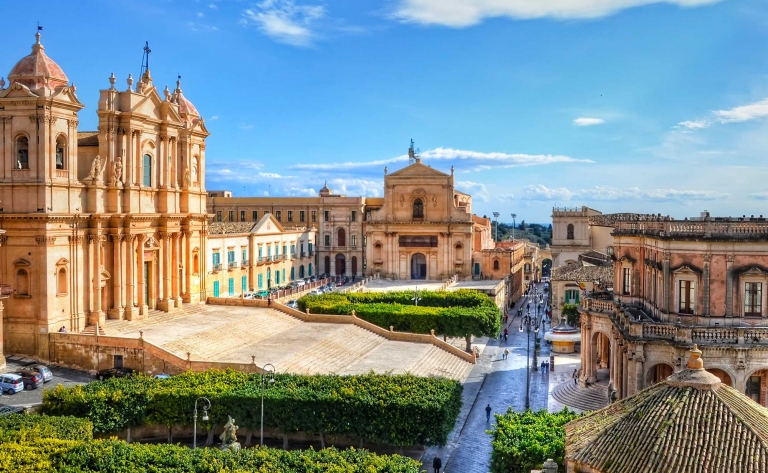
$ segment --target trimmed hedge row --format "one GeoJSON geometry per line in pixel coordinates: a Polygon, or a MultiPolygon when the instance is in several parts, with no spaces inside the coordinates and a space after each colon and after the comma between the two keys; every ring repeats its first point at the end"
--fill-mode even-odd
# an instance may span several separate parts
{"type": "MultiPolygon", "coordinates": [[[[276,374],[274,383],[268,383],[264,397],[264,426],[277,428],[284,434],[301,431],[312,434],[347,435],[396,446],[445,444],[460,410],[462,388],[459,382],[441,378],[426,378],[409,375],[368,375],[352,376],[276,374]]],[[[210,399],[212,405],[207,426],[225,424],[228,415],[233,416],[241,427],[258,429],[261,412],[261,375],[229,371],[213,371],[186,373],[163,381],[143,377],[111,379],[104,382],[66,388],[62,386],[44,392],[43,411],[51,415],[72,415],[90,419],[97,433],[115,432],[147,423],[171,426],[191,424],[195,399],[204,396],[210,399]]]]}
{"type": "Polygon", "coordinates": [[[100,440],[88,442],[46,439],[33,444],[5,443],[0,444],[0,463],[3,471],[31,473],[241,473],[371,473],[418,473],[419,463],[409,458],[397,455],[377,455],[364,450],[338,450],[331,448],[320,450],[299,450],[289,451],[265,448],[247,448],[236,452],[207,448],[193,450],[183,446],[171,445],[129,444],[116,440],[100,440]]]}
{"type": "Polygon", "coordinates": [[[42,415],[9,414],[0,417],[0,443],[7,442],[28,442],[47,438],[86,441],[93,439],[93,425],[89,420],[72,417],[53,417],[42,415]]]}
{"type": "Polygon", "coordinates": [[[565,453],[565,432],[562,426],[581,415],[565,408],[557,413],[549,413],[544,409],[535,412],[530,410],[522,412],[516,412],[510,408],[505,415],[497,414],[495,429],[489,432],[493,437],[492,444],[491,473],[527,473],[536,467],[540,468],[547,458],[551,458],[562,467],[565,453]]]}
{"type": "Polygon", "coordinates": [[[500,330],[501,313],[492,300],[484,294],[473,290],[463,289],[455,291],[420,291],[419,305],[415,306],[412,298],[415,292],[407,291],[352,293],[346,294],[335,293],[305,296],[298,300],[299,310],[304,311],[308,308],[311,313],[322,314],[350,315],[354,309],[357,317],[387,329],[391,326],[397,331],[427,334],[433,328],[436,333],[454,337],[487,336],[496,337],[500,330]]]}

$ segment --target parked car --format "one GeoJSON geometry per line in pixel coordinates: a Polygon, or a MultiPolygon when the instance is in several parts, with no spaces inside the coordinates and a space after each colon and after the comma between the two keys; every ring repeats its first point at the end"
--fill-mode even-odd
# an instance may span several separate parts
{"type": "Polygon", "coordinates": [[[300,280],[295,281],[295,283],[297,287],[301,287],[305,285],[306,284],[304,280],[298,279],[300,280]]]}
{"type": "Polygon", "coordinates": [[[323,290],[319,289],[315,289],[311,291],[310,291],[309,295],[321,295],[325,292],[323,290]]]}
{"type": "Polygon", "coordinates": [[[22,377],[24,389],[36,389],[40,386],[44,384],[44,377],[39,372],[26,369],[21,369],[14,372],[22,377]]]}
{"type": "Polygon", "coordinates": [[[289,300],[285,305],[293,309],[298,309],[298,305],[296,300],[289,300]]]}
{"type": "Polygon", "coordinates": [[[0,406],[0,416],[12,414],[21,414],[24,412],[24,408],[19,406],[0,406]]]}
{"type": "Polygon", "coordinates": [[[172,376],[170,375],[165,373],[161,373],[153,376],[153,378],[163,380],[168,379],[172,376]]]}
{"type": "Polygon", "coordinates": [[[5,373],[0,376],[0,390],[8,394],[14,394],[24,390],[24,385],[22,377],[20,375],[12,373],[5,373]]]}
{"type": "Polygon", "coordinates": [[[103,381],[103,380],[114,377],[126,377],[134,375],[136,372],[135,370],[124,368],[109,368],[97,371],[96,378],[103,381]]]}
{"type": "Polygon", "coordinates": [[[26,366],[26,370],[27,369],[37,372],[42,375],[45,383],[49,382],[53,380],[53,375],[51,371],[47,366],[40,364],[33,364],[26,366]]]}

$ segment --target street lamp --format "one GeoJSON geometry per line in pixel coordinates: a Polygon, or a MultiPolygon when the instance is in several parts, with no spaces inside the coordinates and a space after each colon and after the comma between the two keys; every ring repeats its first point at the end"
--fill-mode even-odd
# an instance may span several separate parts
{"type": "Polygon", "coordinates": [[[193,449],[196,449],[196,443],[197,435],[196,430],[198,414],[198,402],[203,400],[202,411],[203,409],[202,420],[203,422],[207,422],[209,420],[208,411],[211,407],[210,400],[205,397],[200,397],[195,400],[193,415],[193,449]]]}
{"type": "Polygon", "coordinates": [[[513,219],[512,236],[512,240],[516,239],[515,238],[515,221],[516,215],[517,214],[513,213],[511,215],[513,219]]]}
{"type": "Polygon", "coordinates": [[[260,440],[260,446],[263,446],[264,428],[264,394],[265,388],[264,384],[266,375],[270,376],[269,377],[269,383],[274,383],[275,367],[271,364],[267,363],[263,368],[261,375],[261,417],[260,440]]]}
{"type": "Polygon", "coordinates": [[[525,315],[521,321],[520,330],[521,333],[523,331],[523,327],[525,327],[527,332],[527,353],[526,360],[527,364],[526,369],[526,393],[525,408],[526,410],[530,409],[530,374],[531,368],[534,372],[538,370],[537,365],[537,361],[535,349],[533,355],[533,365],[532,369],[529,361],[530,355],[530,337],[532,327],[537,338],[539,332],[538,323],[535,317],[531,317],[529,310],[528,315],[525,315]]]}
{"type": "Polygon", "coordinates": [[[493,216],[495,217],[496,229],[495,240],[498,241],[498,218],[500,214],[499,212],[493,212],[493,216]]]}
{"type": "Polygon", "coordinates": [[[418,290],[418,288],[416,285],[416,289],[412,298],[411,298],[414,302],[416,307],[417,305],[418,307],[418,303],[422,298],[418,290]]]}

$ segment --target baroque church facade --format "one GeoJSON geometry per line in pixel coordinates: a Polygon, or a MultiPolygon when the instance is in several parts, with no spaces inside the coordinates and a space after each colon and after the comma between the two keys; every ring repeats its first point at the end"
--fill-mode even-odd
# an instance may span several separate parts
{"type": "Polygon", "coordinates": [[[48,57],[37,33],[31,52],[12,68],[7,81],[0,80],[0,123],[2,135],[0,178],[0,229],[0,268],[3,280],[16,290],[5,303],[3,335],[6,352],[28,353],[47,359],[48,332],[60,330],[79,332],[110,319],[136,319],[146,317],[150,310],[170,311],[184,303],[200,301],[205,295],[205,248],[207,225],[205,181],[205,140],[208,134],[200,114],[182,92],[179,81],[175,90],[158,91],[147,69],[136,82],[129,74],[125,85],[118,88],[114,74],[109,78],[109,88],[99,91],[97,132],[78,131],[78,115],[84,107],[62,68],[48,57]]]}

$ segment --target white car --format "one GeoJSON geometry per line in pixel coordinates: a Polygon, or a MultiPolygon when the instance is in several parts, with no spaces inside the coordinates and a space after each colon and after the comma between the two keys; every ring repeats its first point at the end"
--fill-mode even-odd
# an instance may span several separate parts
{"type": "Polygon", "coordinates": [[[297,287],[301,287],[305,285],[306,284],[305,281],[300,279],[300,280],[295,281],[294,284],[297,287]]]}

